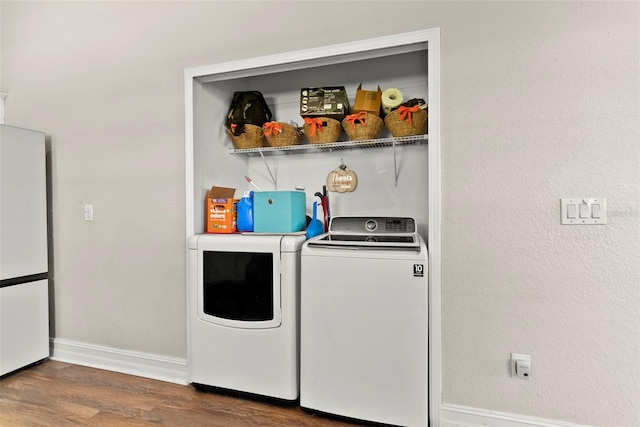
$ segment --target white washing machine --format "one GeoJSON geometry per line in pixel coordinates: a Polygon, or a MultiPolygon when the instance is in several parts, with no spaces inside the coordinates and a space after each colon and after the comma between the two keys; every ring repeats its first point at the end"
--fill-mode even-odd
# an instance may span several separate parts
{"type": "Polygon", "coordinates": [[[297,401],[299,394],[299,311],[300,251],[305,239],[305,235],[206,234],[192,237],[188,243],[188,359],[190,382],[198,388],[236,391],[288,401],[297,401]]]}
{"type": "Polygon", "coordinates": [[[328,233],[308,240],[303,246],[301,256],[301,351],[300,404],[303,408],[357,419],[402,426],[428,426],[428,256],[425,241],[417,234],[415,221],[410,218],[354,217],[334,217],[328,233]]]}

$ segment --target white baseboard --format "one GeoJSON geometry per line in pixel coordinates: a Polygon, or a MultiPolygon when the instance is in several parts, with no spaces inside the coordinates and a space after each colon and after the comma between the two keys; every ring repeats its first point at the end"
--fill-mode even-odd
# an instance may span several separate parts
{"type": "Polygon", "coordinates": [[[531,417],[523,415],[512,414],[451,404],[442,404],[441,409],[441,427],[475,427],[479,426],[488,427],[587,427],[581,425],[558,421],[531,417]]]}
{"type": "Polygon", "coordinates": [[[50,339],[51,359],[81,365],[133,375],[184,385],[188,384],[187,359],[174,358],[139,352],[129,351],[54,338],[50,339]]]}

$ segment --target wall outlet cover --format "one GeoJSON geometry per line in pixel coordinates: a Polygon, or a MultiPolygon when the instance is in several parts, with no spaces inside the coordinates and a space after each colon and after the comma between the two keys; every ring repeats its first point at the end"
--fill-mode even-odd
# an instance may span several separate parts
{"type": "Polygon", "coordinates": [[[510,353],[511,378],[515,378],[528,380],[531,376],[531,359],[529,354],[510,353]]]}

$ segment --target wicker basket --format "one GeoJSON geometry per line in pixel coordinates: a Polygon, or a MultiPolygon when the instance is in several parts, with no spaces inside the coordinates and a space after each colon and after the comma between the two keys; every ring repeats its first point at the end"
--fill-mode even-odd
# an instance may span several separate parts
{"type": "Polygon", "coordinates": [[[303,128],[304,133],[312,144],[329,143],[336,142],[342,132],[342,128],[339,121],[328,117],[319,117],[317,118],[305,118],[303,128]]]}
{"type": "Polygon", "coordinates": [[[256,148],[268,146],[268,142],[261,127],[249,124],[244,124],[244,131],[238,136],[233,135],[230,130],[226,129],[227,134],[231,140],[236,149],[243,149],[256,148]]]}
{"type": "Polygon", "coordinates": [[[427,123],[428,115],[427,111],[420,109],[413,111],[410,109],[397,109],[387,115],[384,120],[386,126],[394,137],[399,137],[423,134],[427,132],[427,123]]]}
{"type": "Polygon", "coordinates": [[[268,122],[263,125],[263,131],[269,145],[273,147],[279,147],[297,145],[302,141],[302,134],[298,129],[298,128],[288,123],[280,122],[268,122]]]}
{"type": "Polygon", "coordinates": [[[366,112],[360,112],[347,116],[342,122],[342,126],[349,137],[350,140],[358,141],[359,140],[368,140],[378,138],[384,127],[384,122],[380,117],[366,112]]]}

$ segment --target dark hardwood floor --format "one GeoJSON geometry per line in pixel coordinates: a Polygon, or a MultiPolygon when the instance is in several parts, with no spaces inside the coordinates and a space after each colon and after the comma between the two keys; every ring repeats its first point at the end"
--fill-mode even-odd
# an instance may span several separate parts
{"type": "Polygon", "coordinates": [[[365,425],[340,419],[308,414],[296,406],[285,406],[237,397],[195,390],[192,386],[185,386],[50,360],[43,363],[4,377],[0,381],[0,427],[68,426],[189,426],[236,427],[253,426],[328,427],[365,425]]]}

